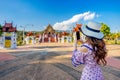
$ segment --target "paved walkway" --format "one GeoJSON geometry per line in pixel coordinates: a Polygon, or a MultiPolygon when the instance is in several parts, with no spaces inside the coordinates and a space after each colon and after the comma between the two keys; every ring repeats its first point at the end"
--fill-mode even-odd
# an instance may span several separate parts
{"type": "MultiPolygon", "coordinates": [[[[74,68],[71,64],[70,58],[71,58],[72,49],[72,45],[70,44],[59,44],[61,45],[55,44],[43,44],[39,45],[30,45],[18,47],[17,49],[7,50],[0,50],[0,63],[1,69],[0,73],[1,79],[6,80],[10,79],[11,80],[20,80],[26,78],[26,80],[32,80],[31,75],[32,75],[34,80],[39,80],[41,74],[41,80],[68,80],[66,79],[75,80],[79,80],[79,78],[78,74],[81,75],[83,67],[82,65],[77,68],[74,68]],[[44,53],[40,54],[41,50],[44,49],[44,52],[47,48],[48,53],[46,56],[42,55],[44,53]],[[36,71],[38,71],[38,72],[34,74],[36,75],[35,78],[33,73],[36,71]],[[21,74],[26,73],[23,75],[21,74]],[[21,76],[16,76],[19,75],[21,76]],[[49,75],[49,79],[48,77],[49,75]],[[26,54],[23,54],[24,53],[26,54]],[[43,64],[45,65],[42,65],[43,64]],[[39,67],[36,67],[37,66],[39,67]],[[5,77],[2,77],[3,76],[5,77]],[[19,77],[21,78],[18,78],[19,77]],[[28,79],[29,78],[31,79],[28,79]]],[[[106,79],[107,80],[119,80],[120,70],[120,59],[116,58],[112,58],[114,57],[118,57],[120,56],[119,48],[120,46],[117,45],[117,48],[116,45],[110,45],[109,47],[108,45],[108,50],[110,50],[108,53],[107,61],[109,66],[102,67],[104,75],[106,79]],[[118,55],[115,55],[116,54],[118,55]]]]}
{"type": "MultiPolygon", "coordinates": [[[[36,46],[33,45],[26,45],[24,46],[20,46],[16,49],[7,49],[9,50],[5,49],[0,51],[0,62],[3,61],[14,59],[16,58],[12,55],[8,53],[10,52],[14,52],[25,51],[38,50],[34,48],[35,46],[37,47],[40,45],[34,45],[36,46]]],[[[113,57],[115,56],[109,56],[105,59],[107,60],[107,65],[120,69],[120,59],[116,58],[113,57]]],[[[113,46],[112,45],[108,46],[109,50],[114,50],[114,54],[110,51],[108,52],[113,54],[111,55],[115,55],[115,52],[116,52],[120,53],[119,51],[118,51],[120,46],[120,45],[115,46],[114,44],[113,46]],[[115,51],[115,50],[116,50],[117,51],[115,51]],[[117,49],[118,49],[118,50],[117,50],[117,49]]],[[[50,45],[52,44],[47,43],[43,43],[45,44],[40,46],[45,46],[45,45],[50,46],[56,46],[56,44],[50,45]]],[[[71,46],[71,44],[66,44],[65,48],[66,47],[70,48],[68,47],[71,46]]],[[[117,57],[120,57],[120,54],[118,55],[117,53],[117,57]]],[[[63,44],[59,44],[59,45],[63,45],[63,44]]],[[[64,46],[62,47],[63,49],[64,46]]],[[[57,45],[57,46],[58,46],[58,45],[57,45]]]]}
{"type": "MultiPolygon", "coordinates": [[[[107,62],[107,65],[112,66],[112,67],[120,69],[120,59],[117,59],[112,57],[108,57],[106,58],[107,62]]],[[[0,62],[8,60],[16,59],[14,58],[16,57],[8,53],[4,52],[1,53],[0,51],[0,62]]],[[[69,55],[71,56],[71,52],[69,55]]]]}
{"type": "Polygon", "coordinates": [[[106,58],[107,62],[107,65],[112,66],[112,67],[120,69],[120,59],[117,59],[112,57],[108,57],[106,58]]]}
{"type": "Polygon", "coordinates": [[[0,62],[4,61],[9,60],[15,59],[16,58],[12,55],[8,53],[4,52],[1,53],[0,51],[0,62]]]}

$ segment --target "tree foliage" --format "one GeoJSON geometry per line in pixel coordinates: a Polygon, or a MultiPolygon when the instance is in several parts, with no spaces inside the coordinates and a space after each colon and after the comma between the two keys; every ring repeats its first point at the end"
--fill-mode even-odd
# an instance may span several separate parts
{"type": "Polygon", "coordinates": [[[104,32],[102,33],[106,36],[105,37],[109,36],[110,32],[110,27],[104,23],[100,23],[102,24],[101,32],[104,32]]]}
{"type": "Polygon", "coordinates": [[[17,44],[18,46],[22,45],[23,32],[24,31],[17,31],[17,44]]]}

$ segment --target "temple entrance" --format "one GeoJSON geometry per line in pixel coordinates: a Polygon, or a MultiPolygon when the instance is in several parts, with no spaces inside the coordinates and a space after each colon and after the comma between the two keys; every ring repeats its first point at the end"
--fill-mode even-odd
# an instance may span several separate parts
{"type": "Polygon", "coordinates": [[[51,33],[49,31],[48,36],[49,38],[51,33]]]}
{"type": "Polygon", "coordinates": [[[55,38],[56,40],[56,35],[55,31],[50,24],[49,24],[45,30],[43,31],[42,36],[42,42],[55,42],[56,41],[55,38]]]}
{"type": "Polygon", "coordinates": [[[10,48],[11,46],[11,33],[6,33],[5,36],[5,48],[10,48]]]}
{"type": "Polygon", "coordinates": [[[69,32],[63,31],[65,32],[59,32],[61,31],[58,32],[54,30],[50,24],[46,27],[46,29],[40,32],[39,37],[39,43],[49,42],[47,43],[56,42],[64,42],[62,43],[66,42],[67,44],[67,42],[71,42],[71,40],[69,32]],[[69,40],[70,37],[70,41],[69,40]]]}
{"type": "Polygon", "coordinates": [[[3,36],[2,35],[3,39],[3,42],[2,43],[4,48],[16,48],[17,46],[17,45],[16,42],[17,44],[16,37],[16,32],[15,34],[16,30],[17,32],[16,27],[13,27],[13,23],[6,23],[6,21],[2,28],[3,36]]]}

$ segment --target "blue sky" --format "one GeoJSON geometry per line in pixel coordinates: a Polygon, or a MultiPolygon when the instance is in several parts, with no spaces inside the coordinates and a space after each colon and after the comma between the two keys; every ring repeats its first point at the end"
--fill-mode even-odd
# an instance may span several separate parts
{"type": "Polygon", "coordinates": [[[16,24],[18,29],[23,29],[19,26],[23,26],[27,27],[25,29],[30,31],[33,30],[38,30],[36,31],[43,30],[48,24],[52,24],[51,25],[59,28],[56,29],[59,29],[62,23],[66,24],[67,28],[65,29],[71,29],[71,27],[75,26],[76,23],[80,23],[87,24],[88,21],[91,20],[99,22],[103,22],[110,26],[112,32],[119,31],[120,31],[120,10],[120,0],[0,0],[0,24],[2,24],[3,25],[5,21],[8,22],[14,21],[13,22],[15,26],[16,24]],[[88,13],[87,17],[93,15],[92,18],[86,20],[82,19],[86,16],[84,16],[76,21],[72,21],[72,23],[70,21],[74,16],[84,14],[84,13],[88,13]],[[72,24],[70,25],[68,27],[68,23],[72,24]]]}

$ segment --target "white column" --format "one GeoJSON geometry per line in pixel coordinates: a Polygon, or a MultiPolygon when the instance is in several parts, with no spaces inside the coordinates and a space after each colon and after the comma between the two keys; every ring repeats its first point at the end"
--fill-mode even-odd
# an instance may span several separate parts
{"type": "Polygon", "coordinates": [[[0,48],[2,49],[4,47],[3,43],[4,45],[3,37],[4,36],[0,37],[0,48]]]}
{"type": "Polygon", "coordinates": [[[17,37],[15,33],[16,32],[11,32],[11,48],[14,48],[12,49],[17,48],[17,42],[16,37],[17,37]]]}
{"type": "Polygon", "coordinates": [[[44,38],[44,33],[43,33],[42,37],[42,41],[44,44],[44,40],[45,36],[44,38]]]}
{"type": "Polygon", "coordinates": [[[62,36],[61,41],[61,43],[64,43],[64,36],[62,36]]]}
{"type": "Polygon", "coordinates": [[[26,44],[29,44],[29,41],[30,39],[28,35],[25,40],[26,40],[26,44]]]}
{"type": "Polygon", "coordinates": [[[1,48],[4,48],[5,46],[5,32],[3,32],[1,39],[1,48]]]}
{"type": "Polygon", "coordinates": [[[39,35],[38,42],[39,44],[41,42],[42,36],[43,35],[39,35]]]}
{"type": "Polygon", "coordinates": [[[2,37],[3,41],[3,48],[5,48],[5,36],[6,32],[3,32],[3,39],[2,37]]]}
{"type": "Polygon", "coordinates": [[[76,32],[73,32],[73,43],[76,39],[76,32]]]}
{"type": "Polygon", "coordinates": [[[69,36],[66,36],[66,43],[69,43],[69,36]]]}
{"type": "Polygon", "coordinates": [[[48,37],[48,41],[50,44],[51,40],[51,37],[48,37]]]}
{"type": "Polygon", "coordinates": [[[69,38],[70,44],[72,41],[72,37],[70,35],[69,38]]]}
{"type": "Polygon", "coordinates": [[[34,36],[33,37],[33,44],[36,44],[36,40],[34,36]]]}
{"type": "Polygon", "coordinates": [[[76,45],[77,45],[76,40],[77,42],[76,33],[77,32],[73,32],[73,45],[74,49],[76,45]]]}
{"type": "Polygon", "coordinates": [[[34,39],[32,35],[31,40],[32,38],[32,44],[34,44],[34,39]]]}
{"type": "Polygon", "coordinates": [[[57,42],[57,38],[55,33],[55,38],[54,36],[55,42],[57,42]]]}
{"type": "Polygon", "coordinates": [[[62,42],[59,40],[62,38],[58,37],[58,43],[62,42]]]}

